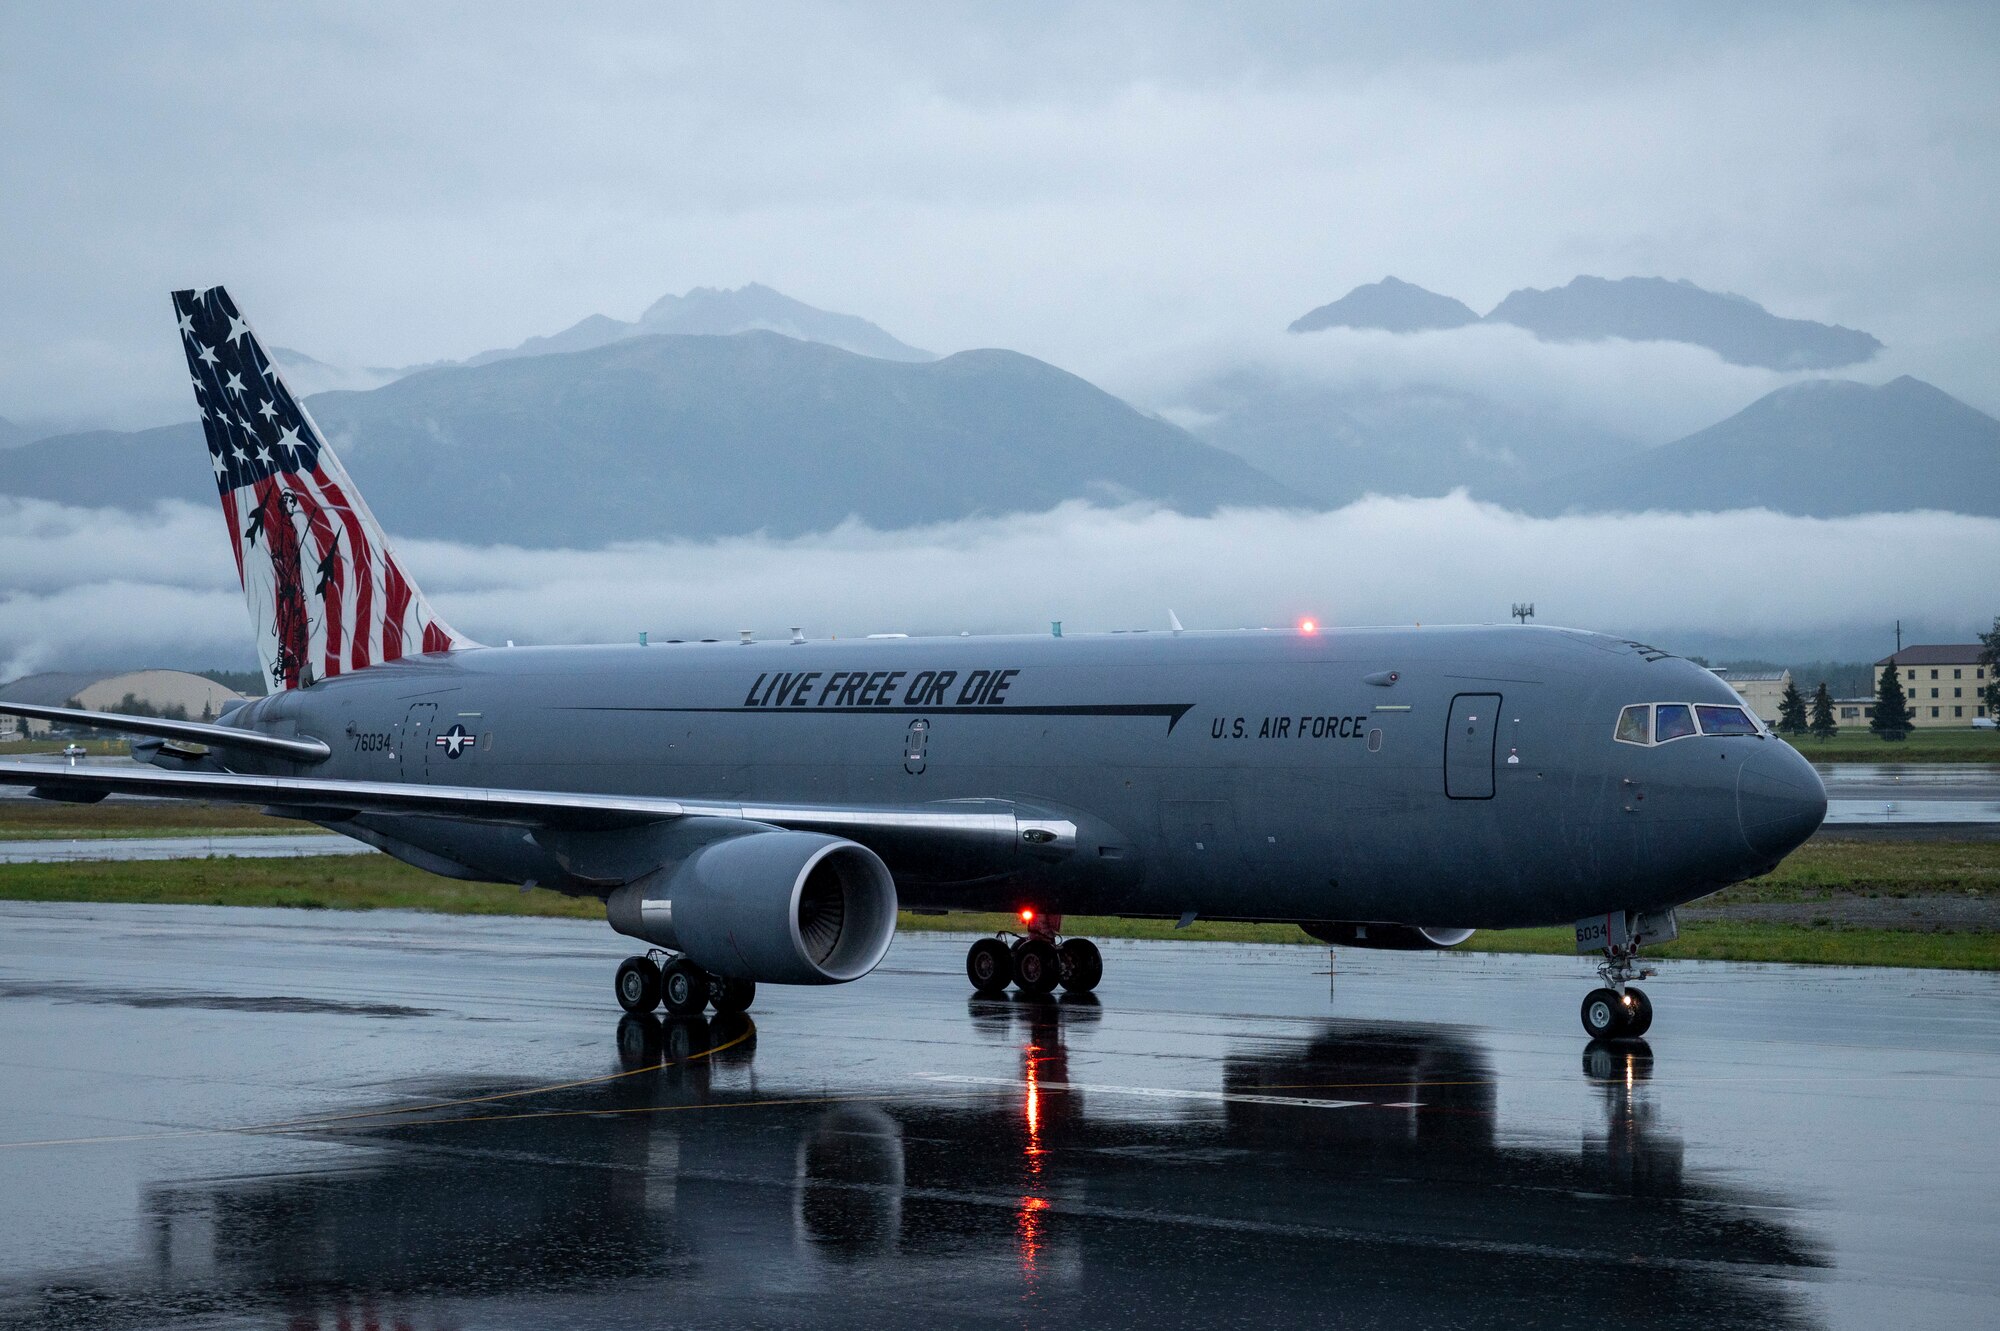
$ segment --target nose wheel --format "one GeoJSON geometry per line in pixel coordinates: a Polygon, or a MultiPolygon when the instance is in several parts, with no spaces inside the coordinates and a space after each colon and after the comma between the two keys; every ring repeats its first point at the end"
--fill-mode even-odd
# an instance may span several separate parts
{"type": "Polygon", "coordinates": [[[685,956],[673,956],[656,952],[628,958],[617,969],[613,989],[622,1009],[638,1017],[663,1007],[669,1015],[679,1017],[696,1016],[711,1005],[717,1014],[738,1014],[750,1008],[757,989],[754,981],[711,974],[685,956]]]}
{"type": "Polygon", "coordinates": [[[1581,1019],[1586,1032],[1595,1040],[1641,1037],[1651,1026],[1653,1014],[1652,1006],[1644,991],[1632,985],[1626,985],[1622,994],[1611,988],[1599,988],[1586,995],[1581,1008],[1581,1019]]]}
{"type": "Polygon", "coordinates": [[[1067,992],[1080,994],[1092,992],[1104,976],[1100,949],[1088,938],[1074,937],[1058,941],[1055,931],[1060,917],[1043,916],[1038,923],[1048,922],[1025,936],[1004,935],[976,940],[968,949],[965,971],[974,990],[981,995],[999,995],[1011,984],[1026,997],[1046,997],[1059,986],[1067,992]]]}

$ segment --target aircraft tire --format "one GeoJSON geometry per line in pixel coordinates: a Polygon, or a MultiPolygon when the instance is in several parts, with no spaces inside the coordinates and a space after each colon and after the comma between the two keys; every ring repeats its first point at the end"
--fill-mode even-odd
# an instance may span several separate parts
{"type": "Polygon", "coordinates": [[[688,1017],[700,1015],[708,1004],[710,993],[709,977],[703,969],[686,957],[679,957],[668,963],[661,974],[660,991],[662,1005],[669,1016],[688,1017]]]}
{"type": "Polygon", "coordinates": [[[632,956],[620,964],[615,977],[614,990],[621,1007],[629,1014],[640,1016],[651,1013],[659,1004],[661,992],[661,969],[646,956],[632,956]]]}
{"type": "Polygon", "coordinates": [[[1061,968],[1059,957],[1054,946],[1043,939],[1031,938],[1017,944],[1013,950],[1014,981],[1019,993],[1034,997],[1044,997],[1053,992],[1060,980],[1061,968]]]}
{"type": "Polygon", "coordinates": [[[755,999],[756,985],[753,980],[724,977],[711,975],[709,1001],[717,1015],[745,1012],[755,999]]]}
{"type": "Polygon", "coordinates": [[[1580,1014],[1585,1031],[1594,1039],[1614,1039],[1626,1034],[1626,1011],[1615,991],[1608,988],[1599,988],[1591,991],[1584,997],[1580,1014]]]}
{"type": "Polygon", "coordinates": [[[1069,993],[1090,993],[1096,988],[1103,976],[1103,963],[1100,949],[1088,938],[1071,938],[1064,941],[1058,948],[1062,987],[1069,993]]]}
{"type": "Polygon", "coordinates": [[[1625,992],[1632,1001],[1626,1012],[1626,1025],[1622,1034],[1633,1039],[1642,1036],[1650,1029],[1653,1018],[1653,1006],[1643,991],[1634,986],[1628,985],[1625,992]]]}
{"type": "Polygon", "coordinates": [[[974,942],[968,950],[966,965],[968,978],[976,992],[983,994],[999,994],[1014,980],[1013,957],[1006,944],[995,938],[983,938],[974,942]]]}

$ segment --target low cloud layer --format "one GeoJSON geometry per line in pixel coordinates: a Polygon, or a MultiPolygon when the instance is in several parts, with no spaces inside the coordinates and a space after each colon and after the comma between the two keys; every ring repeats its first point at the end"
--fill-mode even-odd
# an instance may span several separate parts
{"type": "MultiPolygon", "coordinates": [[[[1996,613],[1989,571],[2000,566],[2000,520],[1927,513],[1812,520],[1761,511],[1530,519],[1458,496],[1428,500],[1370,499],[1330,512],[1229,511],[1206,519],[1137,507],[1109,510],[1074,504],[1038,514],[885,533],[852,526],[787,542],[750,538],[699,544],[647,543],[594,551],[541,551],[404,541],[401,555],[447,620],[484,641],[536,643],[734,636],[743,627],[772,638],[799,624],[810,634],[1043,632],[1057,618],[1072,632],[1165,627],[1170,607],[1189,628],[1283,627],[1306,615],[1330,625],[1499,621],[1516,599],[1536,601],[1539,621],[1634,634],[1689,651],[1720,643],[1867,656],[1899,617],[1908,631],[1965,635],[1996,613]],[[1923,578],[1882,551],[1925,550],[1923,578]]],[[[40,669],[87,665],[238,665],[248,662],[248,624],[216,514],[173,504],[144,515],[0,499],[0,679],[40,669]]]]}
{"type": "MultiPolygon", "coordinates": [[[[1287,389],[1363,390],[1441,389],[1468,394],[1648,445],[1667,442],[1725,419],[1764,394],[1802,376],[1728,364],[1707,348],[1681,343],[1608,340],[1571,343],[1545,342],[1519,327],[1494,324],[1400,335],[1376,330],[1332,329],[1302,335],[1280,332],[1190,343],[1109,368],[1105,386],[1140,406],[1197,429],[1206,386],[1241,375],[1287,389]]],[[[1869,364],[1843,374],[1872,382],[1890,377],[1869,364]]]]}

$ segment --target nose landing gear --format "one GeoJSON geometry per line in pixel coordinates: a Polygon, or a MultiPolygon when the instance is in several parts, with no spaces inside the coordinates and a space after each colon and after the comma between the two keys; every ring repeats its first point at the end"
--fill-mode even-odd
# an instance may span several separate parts
{"type": "Polygon", "coordinates": [[[1045,997],[1060,986],[1068,992],[1078,994],[1092,992],[1103,977],[1103,964],[1100,951],[1090,939],[1078,937],[1057,940],[1061,917],[1025,911],[1021,915],[1028,932],[1024,935],[1005,934],[975,941],[967,951],[966,972],[975,992],[989,995],[1001,993],[1010,983],[1024,996],[1045,997]]]}
{"type": "Polygon", "coordinates": [[[1658,912],[1621,911],[1576,922],[1577,949],[1582,953],[1599,950],[1603,957],[1597,968],[1603,986],[1585,995],[1580,1012],[1582,1024],[1593,1040],[1634,1039],[1645,1034],[1653,1022],[1653,1007],[1646,993],[1631,982],[1653,976],[1657,972],[1639,967],[1638,954],[1642,943],[1672,941],[1678,934],[1676,913],[1671,908],[1658,912]]]}
{"type": "Polygon", "coordinates": [[[684,956],[671,956],[656,949],[645,955],[627,958],[617,969],[614,987],[620,1006],[631,1015],[644,1015],[663,1005],[669,1014],[678,1017],[695,1016],[711,1005],[718,1014],[742,1013],[753,1003],[756,990],[755,981],[714,975],[684,956]]]}

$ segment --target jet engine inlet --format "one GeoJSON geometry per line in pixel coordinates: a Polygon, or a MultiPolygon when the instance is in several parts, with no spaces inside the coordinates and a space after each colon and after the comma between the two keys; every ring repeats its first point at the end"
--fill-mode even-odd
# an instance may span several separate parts
{"type": "Polygon", "coordinates": [[[862,977],[878,964],[893,939],[898,904],[893,879],[878,855],[858,843],[822,834],[772,830],[727,837],[702,846],[682,860],[617,889],[607,900],[607,918],[617,931],[683,953],[712,974],[767,983],[818,984],[847,982],[862,977]]]}

